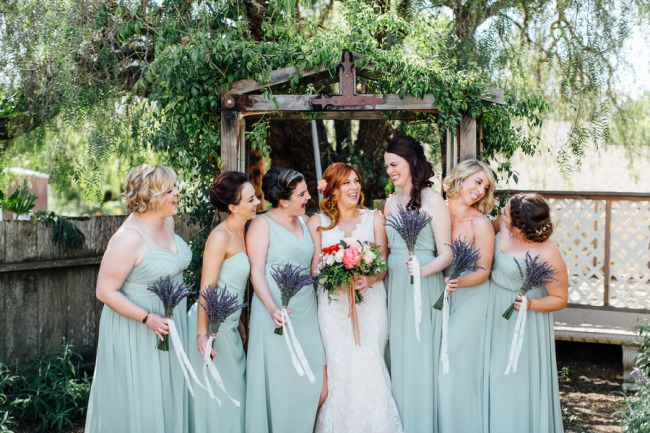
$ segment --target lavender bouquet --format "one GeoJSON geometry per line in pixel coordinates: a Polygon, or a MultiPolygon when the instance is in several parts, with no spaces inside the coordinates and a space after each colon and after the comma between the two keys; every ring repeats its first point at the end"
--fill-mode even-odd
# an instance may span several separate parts
{"type": "MultiPolygon", "coordinates": [[[[273,266],[270,271],[271,275],[278,286],[281,293],[282,306],[287,307],[291,299],[303,286],[313,283],[313,279],[309,274],[307,268],[292,265],[288,263],[283,266],[273,266]],[[301,273],[307,270],[307,274],[301,273]]],[[[282,328],[276,328],[274,332],[278,335],[283,335],[283,331],[282,328]]]]}
{"type": "MultiPolygon", "coordinates": [[[[462,274],[467,271],[474,272],[478,269],[485,269],[476,265],[481,256],[480,251],[474,248],[474,242],[468,243],[466,240],[459,237],[453,241],[451,245],[452,255],[451,272],[449,276],[449,280],[457,279],[462,274]]],[[[433,306],[436,310],[441,310],[443,306],[444,294],[444,289],[443,292],[433,306]]]]}
{"type": "MultiPolygon", "coordinates": [[[[414,256],[414,250],[417,237],[422,229],[428,225],[432,218],[427,216],[425,213],[416,209],[409,209],[405,208],[400,205],[395,220],[389,219],[386,223],[386,225],[395,229],[405,242],[409,251],[409,256],[414,256]]],[[[411,276],[410,281],[412,285],[414,283],[413,276],[411,276]]]]}
{"type": "MultiPolygon", "coordinates": [[[[538,255],[533,258],[528,251],[525,258],[526,271],[525,276],[517,259],[514,259],[520,274],[524,280],[518,294],[523,296],[532,288],[545,285],[557,279],[552,277],[555,273],[555,269],[550,266],[547,261],[539,262],[538,260],[540,256],[538,255]]],[[[513,301],[511,305],[502,315],[505,319],[509,320],[514,310],[515,305],[513,301]]]]}
{"type": "MultiPolygon", "coordinates": [[[[164,315],[167,319],[172,317],[174,308],[185,298],[193,293],[190,289],[181,282],[174,282],[169,275],[149,285],[146,289],[157,295],[163,303],[164,309],[164,315]]],[[[169,351],[169,335],[163,335],[162,339],[157,343],[156,348],[162,351],[169,351]]]]}
{"type": "Polygon", "coordinates": [[[199,300],[199,305],[207,313],[208,321],[212,328],[212,334],[216,335],[221,325],[227,318],[247,305],[246,303],[240,304],[237,295],[228,291],[226,287],[220,288],[208,286],[199,296],[203,299],[204,303],[199,300]]]}

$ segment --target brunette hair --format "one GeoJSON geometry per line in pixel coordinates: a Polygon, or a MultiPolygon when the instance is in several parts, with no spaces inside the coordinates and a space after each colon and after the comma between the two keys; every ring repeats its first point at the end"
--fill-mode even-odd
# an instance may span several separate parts
{"type": "Polygon", "coordinates": [[[443,181],[443,188],[449,198],[453,198],[461,191],[464,180],[475,173],[481,170],[485,173],[488,179],[489,185],[485,192],[485,195],[477,202],[471,205],[483,214],[487,214],[491,212],[494,206],[494,202],[495,180],[491,170],[484,162],[473,159],[469,159],[461,162],[452,169],[450,173],[443,181]]]}
{"type": "MultiPolygon", "coordinates": [[[[356,173],[361,185],[362,177],[358,170],[352,165],[345,163],[332,163],[325,171],[322,178],[327,184],[322,192],[323,198],[319,203],[319,207],[325,215],[329,217],[330,223],[328,227],[321,226],[317,230],[329,230],[338,224],[339,218],[339,211],[337,205],[339,199],[332,194],[340,188],[352,172],[356,173]]],[[[359,189],[359,203],[358,207],[364,208],[363,204],[364,198],[363,192],[359,189]]]]}
{"type": "Polygon", "coordinates": [[[122,201],[129,212],[133,212],[142,213],[146,211],[155,211],[159,209],[165,198],[165,194],[176,184],[177,176],[175,172],[172,168],[165,166],[159,166],[147,164],[142,164],[131,171],[125,179],[124,190],[121,196],[122,201]]]}
{"type": "Polygon", "coordinates": [[[225,171],[220,173],[212,184],[209,190],[210,201],[212,205],[221,212],[226,212],[230,213],[229,205],[236,205],[240,203],[241,199],[241,192],[244,186],[248,181],[248,177],[243,173],[236,171],[225,171]]]}
{"type": "Polygon", "coordinates": [[[510,198],[510,214],[511,226],[518,228],[524,235],[529,240],[533,242],[542,242],[548,239],[553,233],[553,225],[550,216],[550,207],[544,198],[540,195],[536,193],[519,193],[510,198]]]}
{"type": "Polygon", "coordinates": [[[413,187],[410,192],[410,199],[407,205],[408,209],[421,209],[421,195],[422,189],[433,186],[430,178],[434,176],[433,166],[427,159],[424,153],[424,148],[420,142],[409,136],[394,136],[389,142],[386,153],[391,153],[399,156],[405,159],[409,164],[413,187]]]}
{"type": "Polygon", "coordinates": [[[298,183],[305,180],[304,176],[298,171],[291,169],[274,166],[266,172],[262,179],[262,189],[266,200],[271,203],[272,207],[276,208],[279,204],[280,199],[289,200],[298,183]]]}

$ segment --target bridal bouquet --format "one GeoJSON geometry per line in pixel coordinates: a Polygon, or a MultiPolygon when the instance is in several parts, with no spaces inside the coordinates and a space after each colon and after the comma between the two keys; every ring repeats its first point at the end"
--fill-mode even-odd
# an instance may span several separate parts
{"type": "Polygon", "coordinates": [[[315,377],[310,368],[308,361],[296,336],[287,312],[287,306],[293,296],[297,293],[306,285],[313,283],[312,277],[307,273],[302,273],[307,270],[306,268],[292,265],[288,263],[281,267],[277,266],[272,266],[270,274],[280,289],[282,302],[281,313],[283,323],[281,328],[276,328],[274,332],[279,335],[283,335],[289,351],[293,366],[300,377],[306,374],[311,383],[315,382],[315,377]],[[285,326],[287,331],[284,332],[285,326]]]}
{"type": "MultiPolygon", "coordinates": [[[[352,289],[351,283],[355,275],[362,275],[375,276],[387,270],[387,265],[383,257],[379,246],[369,242],[361,242],[351,239],[343,239],[338,243],[322,249],[321,255],[320,270],[318,281],[327,291],[329,302],[333,299],[336,289],[340,286],[345,289],[352,289]]],[[[355,304],[363,301],[362,295],[354,290],[355,304]]]]}
{"type": "Polygon", "coordinates": [[[221,401],[214,394],[208,378],[208,370],[220,389],[224,392],[236,406],[240,406],[240,402],[232,398],[227,392],[220,375],[215,365],[210,361],[210,353],[212,345],[221,324],[230,316],[247,305],[244,303],[239,303],[238,296],[234,293],[229,292],[225,286],[223,288],[211,287],[207,287],[200,295],[203,301],[199,300],[199,305],[207,313],[208,321],[212,328],[210,335],[204,349],[203,362],[203,372],[205,383],[209,396],[214,399],[221,405],[221,401]]]}
{"type": "MultiPolygon", "coordinates": [[[[194,293],[181,282],[173,282],[169,275],[149,285],[146,289],[157,295],[163,304],[164,308],[164,316],[169,319],[172,318],[174,308],[185,298],[194,293]]],[[[164,335],[161,340],[157,343],[156,348],[162,351],[169,351],[169,335],[164,335]]]]}
{"type": "MultiPolygon", "coordinates": [[[[474,243],[469,243],[465,240],[459,237],[450,244],[452,252],[451,272],[448,278],[451,280],[457,279],[460,275],[466,272],[474,272],[478,269],[485,269],[477,265],[478,260],[481,258],[480,252],[474,248],[474,243]]],[[[438,310],[442,310],[445,293],[444,291],[432,307],[438,310]]]]}
{"type": "Polygon", "coordinates": [[[335,292],[339,286],[347,290],[349,309],[349,315],[351,319],[355,344],[360,346],[360,340],[356,304],[363,301],[363,297],[353,286],[352,282],[355,275],[377,276],[387,269],[387,264],[383,258],[380,247],[376,244],[368,242],[362,242],[352,239],[343,239],[339,243],[322,249],[321,256],[319,282],[327,292],[328,299],[331,303],[335,292]]]}
{"type": "MultiPolygon", "coordinates": [[[[525,260],[526,270],[525,275],[516,259],[514,260],[521,276],[524,280],[518,294],[523,296],[532,288],[545,285],[555,280],[553,277],[555,270],[546,262],[539,262],[538,260],[540,256],[538,255],[533,259],[528,251],[525,260]]],[[[514,301],[511,305],[501,316],[509,320],[514,311],[515,306],[514,301]]]]}

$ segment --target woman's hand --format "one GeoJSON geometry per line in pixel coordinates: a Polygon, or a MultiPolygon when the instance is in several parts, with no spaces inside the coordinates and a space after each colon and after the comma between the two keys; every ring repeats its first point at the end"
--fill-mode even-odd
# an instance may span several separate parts
{"type": "Polygon", "coordinates": [[[161,336],[169,334],[168,319],[154,313],[150,313],[145,324],[150,329],[155,333],[158,339],[162,340],[164,338],[161,336]]]}
{"type": "MultiPolygon", "coordinates": [[[[518,295],[514,302],[514,305],[515,311],[519,312],[521,307],[522,301],[522,295],[518,295]]],[[[527,302],[526,311],[531,310],[531,299],[528,299],[527,297],[527,302]]]]}
{"type": "Polygon", "coordinates": [[[376,282],[374,277],[366,275],[355,275],[352,282],[354,290],[358,291],[362,295],[370,286],[376,282]]]}
{"type": "MultiPolygon", "coordinates": [[[[209,338],[207,334],[201,334],[197,335],[197,347],[202,359],[203,359],[204,355],[204,350],[207,342],[209,338]]],[[[211,359],[215,359],[217,355],[215,350],[216,349],[212,348],[211,349],[210,355],[211,359]]]]}
{"type": "MultiPolygon", "coordinates": [[[[282,318],[281,308],[276,307],[276,308],[271,315],[275,328],[281,328],[284,323],[284,321],[282,318]]],[[[291,314],[291,310],[287,309],[286,308],[286,312],[289,316],[291,314]]]]}
{"type": "Polygon", "coordinates": [[[445,282],[446,286],[445,289],[447,294],[450,295],[458,289],[458,279],[449,280],[449,278],[445,278],[445,282]]]}

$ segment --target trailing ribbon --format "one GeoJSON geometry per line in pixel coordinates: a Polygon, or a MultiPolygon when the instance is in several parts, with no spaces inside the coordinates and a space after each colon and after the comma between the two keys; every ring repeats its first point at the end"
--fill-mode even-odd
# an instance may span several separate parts
{"type": "Polygon", "coordinates": [[[523,342],[525,333],[527,304],[527,299],[525,296],[521,296],[521,304],[518,312],[517,321],[516,320],[508,363],[504,375],[508,375],[510,372],[515,373],[517,372],[517,366],[521,351],[523,346],[523,342]]]}
{"type": "Polygon", "coordinates": [[[450,310],[449,296],[445,287],[444,292],[442,312],[442,336],[441,353],[440,360],[442,364],[442,370],[443,374],[448,374],[449,370],[449,364],[448,341],[448,330],[450,310]]]}
{"type": "Polygon", "coordinates": [[[315,378],[298,340],[296,336],[287,312],[285,307],[283,306],[281,310],[281,317],[283,322],[282,327],[285,340],[290,353],[292,362],[299,376],[303,376],[305,373],[312,384],[315,380],[315,378]]]}
{"type": "Polygon", "coordinates": [[[194,398],[194,394],[188,373],[197,384],[202,388],[207,390],[205,386],[200,382],[184,350],[176,327],[174,321],[170,318],[168,318],[169,334],[171,338],[174,349],[179,362],[179,364],[189,390],[194,398]]]}
{"type": "Polygon", "coordinates": [[[420,264],[416,256],[412,254],[409,259],[412,263],[411,270],[412,268],[412,281],[414,288],[414,313],[416,337],[419,344],[420,340],[420,325],[422,314],[421,282],[420,264]]]}
{"type": "Polygon", "coordinates": [[[356,301],[355,290],[351,281],[348,285],[348,292],[349,312],[349,316],[351,320],[355,344],[356,346],[360,346],[360,336],[359,332],[358,319],[356,307],[356,301]]]}
{"type": "Polygon", "coordinates": [[[240,402],[229,395],[226,390],[220,375],[210,356],[213,342],[215,338],[215,334],[211,334],[205,346],[203,354],[203,374],[207,390],[210,397],[218,402],[221,407],[221,400],[214,395],[208,376],[208,370],[214,379],[217,385],[230,400],[238,407],[240,406],[240,402]]]}

